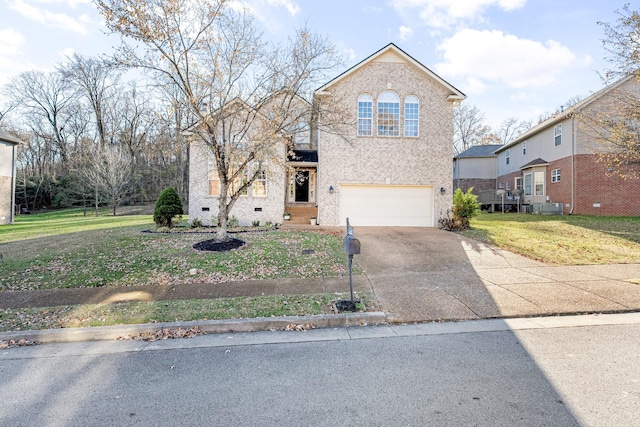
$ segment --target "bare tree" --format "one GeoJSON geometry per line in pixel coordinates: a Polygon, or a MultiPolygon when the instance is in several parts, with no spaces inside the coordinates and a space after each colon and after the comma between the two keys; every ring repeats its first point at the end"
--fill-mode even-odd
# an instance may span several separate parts
{"type": "Polygon", "coordinates": [[[96,146],[83,164],[82,173],[83,177],[93,184],[95,195],[94,199],[97,217],[98,209],[101,199],[100,195],[104,195],[111,204],[113,215],[116,216],[117,212],[117,208],[126,195],[131,191],[134,171],[131,161],[127,157],[122,151],[118,145],[109,145],[102,147],[96,146]]]}
{"type": "Polygon", "coordinates": [[[506,119],[502,122],[500,129],[498,133],[499,140],[501,144],[507,144],[517,138],[525,132],[531,128],[531,121],[521,121],[514,117],[510,118],[506,119]]]}
{"type": "Polygon", "coordinates": [[[37,127],[32,125],[32,130],[38,133],[41,138],[50,138],[60,155],[63,166],[68,159],[68,153],[64,130],[65,123],[69,116],[66,111],[67,106],[74,101],[74,95],[69,85],[58,72],[45,73],[36,71],[24,72],[13,78],[7,88],[11,95],[13,100],[24,113],[30,118],[32,123],[38,123],[37,127]]]}
{"type": "Polygon", "coordinates": [[[578,115],[582,132],[597,145],[591,149],[597,154],[598,160],[607,166],[609,172],[625,179],[640,179],[640,12],[631,10],[627,3],[621,11],[616,11],[618,18],[614,23],[598,22],[604,27],[605,35],[603,44],[609,63],[614,67],[606,72],[605,79],[611,86],[607,93],[601,98],[596,106],[588,106],[578,115]],[[615,77],[618,81],[610,83],[615,77]]]}
{"type": "Polygon", "coordinates": [[[176,87],[184,104],[198,122],[190,131],[210,148],[219,180],[219,198],[217,224],[217,239],[227,240],[227,220],[234,203],[252,184],[265,165],[273,165],[284,161],[287,144],[301,120],[311,121],[311,94],[326,71],[333,71],[340,62],[333,48],[325,39],[311,34],[305,29],[298,31],[285,48],[269,47],[262,39],[251,16],[227,7],[227,0],[95,0],[109,30],[122,36],[123,40],[115,55],[120,64],[149,71],[176,87]]]}
{"type": "Polygon", "coordinates": [[[475,145],[479,145],[486,141],[487,137],[491,132],[491,128],[484,124],[485,119],[485,115],[481,112],[477,106],[472,106],[464,104],[460,104],[454,108],[454,154],[457,155],[475,145]]]}
{"type": "Polygon", "coordinates": [[[121,74],[116,69],[105,62],[95,58],[87,57],[74,53],[69,59],[67,63],[59,67],[59,72],[71,83],[80,88],[80,92],[83,98],[87,100],[93,112],[95,119],[96,132],[100,143],[103,147],[108,142],[112,142],[113,132],[109,135],[106,122],[106,110],[110,108],[109,101],[115,94],[114,88],[117,84],[121,74]]]}
{"type": "Polygon", "coordinates": [[[630,74],[634,74],[639,75],[640,65],[640,13],[631,9],[628,3],[623,6],[622,10],[615,10],[618,18],[614,23],[602,22],[598,22],[604,29],[604,38],[602,41],[607,61],[614,67],[606,71],[604,80],[611,81],[630,74]]]}

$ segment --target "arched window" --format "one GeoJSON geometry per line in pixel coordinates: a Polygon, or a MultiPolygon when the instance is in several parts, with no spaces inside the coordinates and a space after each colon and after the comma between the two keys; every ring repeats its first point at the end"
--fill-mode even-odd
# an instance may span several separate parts
{"type": "Polygon", "coordinates": [[[405,116],[404,121],[404,136],[409,137],[419,137],[419,99],[415,96],[408,96],[405,98],[404,113],[405,116]]]}
{"type": "Polygon", "coordinates": [[[372,133],[372,113],[373,99],[370,95],[364,94],[359,96],[358,101],[358,136],[370,136],[372,133]]]}
{"type": "Polygon", "coordinates": [[[390,91],[385,91],[379,95],[377,102],[377,120],[378,136],[399,136],[400,122],[400,104],[398,95],[390,91]]]}

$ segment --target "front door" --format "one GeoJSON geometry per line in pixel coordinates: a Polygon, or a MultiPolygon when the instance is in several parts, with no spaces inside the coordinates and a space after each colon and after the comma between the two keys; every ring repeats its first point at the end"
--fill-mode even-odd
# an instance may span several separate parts
{"type": "Polygon", "coordinates": [[[309,170],[300,170],[296,171],[295,184],[295,202],[309,202],[309,170]]]}

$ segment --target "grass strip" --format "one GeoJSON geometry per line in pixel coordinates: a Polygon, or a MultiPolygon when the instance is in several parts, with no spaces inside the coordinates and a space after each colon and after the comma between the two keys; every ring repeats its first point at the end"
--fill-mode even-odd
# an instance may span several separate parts
{"type": "MultiPolygon", "coordinates": [[[[104,305],[86,305],[0,310],[0,332],[13,331],[118,325],[184,321],[269,317],[315,315],[332,313],[331,306],[334,300],[348,298],[349,294],[330,293],[313,295],[286,295],[213,299],[200,299],[148,302],[127,302],[104,305]]],[[[362,311],[375,311],[375,297],[370,293],[358,293],[357,298],[361,300],[362,311]]]]}

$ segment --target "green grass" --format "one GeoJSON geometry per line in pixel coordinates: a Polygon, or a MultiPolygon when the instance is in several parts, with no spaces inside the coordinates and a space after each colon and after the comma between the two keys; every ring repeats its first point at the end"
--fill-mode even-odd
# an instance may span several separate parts
{"type": "Polygon", "coordinates": [[[104,209],[99,210],[99,216],[95,216],[95,211],[88,210],[86,217],[81,209],[69,209],[36,214],[16,216],[13,224],[0,226],[0,243],[19,241],[59,235],[70,233],[77,233],[85,231],[110,229],[122,226],[132,226],[145,225],[150,228],[153,224],[152,215],[125,215],[113,217],[110,210],[104,209]]]}
{"type": "Polygon", "coordinates": [[[132,286],[146,284],[176,284],[192,282],[224,282],[236,280],[290,277],[299,278],[345,275],[346,265],[341,236],[312,232],[279,231],[238,233],[233,236],[248,243],[243,249],[221,253],[195,251],[192,247],[197,242],[213,238],[214,234],[188,233],[141,233],[146,229],[155,229],[150,217],[127,216],[119,217],[83,217],[80,210],[21,217],[17,224],[0,227],[0,251],[5,259],[0,264],[0,290],[37,290],[41,289],[113,286],[132,286]],[[303,249],[314,249],[314,254],[302,254],[303,249]],[[198,274],[190,275],[191,269],[197,269],[198,274]]]}
{"type": "MultiPolygon", "coordinates": [[[[332,302],[339,298],[346,298],[348,295],[328,294],[317,295],[287,295],[214,299],[147,302],[128,302],[106,305],[89,305],[67,306],[13,310],[0,310],[0,332],[5,331],[101,326],[181,321],[286,316],[316,315],[330,313],[332,302]]],[[[357,295],[365,309],[373,309],[373,295],[366,293],[357,295]]]]}
{"type": "Polygon", "coordinates": [[[483,214],[471,220],[472,229],[462,232],[461,234],[549,264],[568,265],[634,263],[640,263],[640,217],[550,216],[544,216],[521,214],[483,214]]]}

